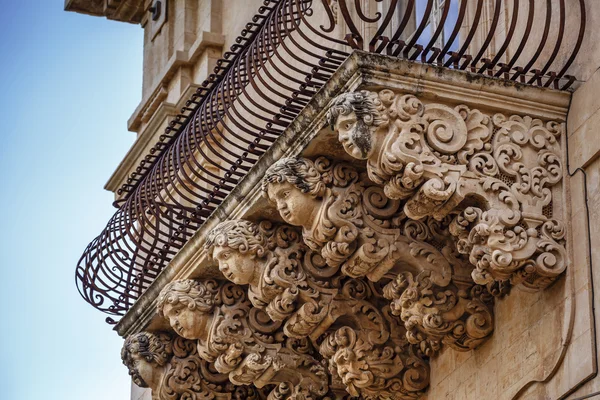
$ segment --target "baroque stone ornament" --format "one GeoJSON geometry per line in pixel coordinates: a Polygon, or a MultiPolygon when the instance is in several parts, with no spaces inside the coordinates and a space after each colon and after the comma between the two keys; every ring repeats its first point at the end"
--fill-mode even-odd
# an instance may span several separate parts
{"type": "Polygon", "coordinates": [[[301,226],[303,239],[307,246],[321,255],[329,266],[340,266],[343,274],[355,278],[366,277],[375,283],[396,267],[418,273],[427,271],[435,284],[446,286],[450,281],[452,272],[449,261],[439,249],[419,238],[419,228],[402,213],[400,201],[387,199],[381,189],[361,177],[356,169],[347,163],[334,163],[323,156],[313,160],[293,157],[280,159],[268,169],[263,180],[263,193],[274,204],[284,220],[293,225],[301,226]]]}
{"type": "Polygon", "coordinates": [[[480,285],[454,284],[441,288],[431,283],[427,275],[414,276],[408,271],[400,274],[384,288],[385,297],[392,300],[391,304],[392,314],[399,316],[407,329],[407,338],[410,343],[416,345],[423,354],[429,356],[434,356],[441,348],[443,343],[459,351],[468,351],[475,348],[489,337],[493,331],[494,324],[492,311],[493,303],[493,297],[486,288],[480,285]]]}
{"type": "Polygon", "coordinates": [[[267,398],[265,391],[252,386],[234,386],[228,379],[227,375],[218,373],[211,364],[199,357],[194,342],[177,336],[173,337],[166,333],[141,332],[127,338],[123,346],[121,355],[123,362],[127,367],[134,383],[139,386],[151,388],[153,400],[190,400],[213,399],[221,400],[239,399],[258,400],[267,398]]]}
{"type": "MultiPolygon", "coordinates": [[[[346,277],[337,287],[335,296],[330,296],[332,306],[323,314],[313,316],[318,319],[319,333],[308,341],[305,334],[298,333],[292,326],[286,339],[279,328],[280,324],[260,318],[260,309],[251,307],[243,297],[232,302],[225,302],[219,298],[221,291],[232,292],[229,282],[216,290],[215,281],[177,281],[165,288],[159,300],[159,309],[179,334],[191,335],[187,328],[192,318],[181,307],[192,308],[197,315],[193,321],[207,320],[204,325],[209,327],[202,336],[187,337],[198,340],[198,352],[204,359],[214,362],[217,371],[229,373],[229,379],[236,384],[254,384],[259,387],[267,383],[279,384],[270,397],[285,396],[292,398],[323,398],[327,395],[339,398],[341,393],[368,398],[413,399],[418,397],[429,384],[429,371],[427,363],[409,344],[406,338],[406,332],[393,316],[381,289],[370,283],[346,277]],[[215,310],[209,311],[186,300],[196,295],[199,303],[212,305],[215,310]],[[326,367],[316,359],[324,359],[326,367]]],[[[304,308],[301,297],[295,315],[304,308]]],[[[293,313],[286,321],[299,321],[293,313]]],[[[238,255],[221,259],[230,260],[238,255]]],[[[224,244],[216,238],[216,243],[224,244]]]]}
{"type": "Polygon", "coordinates": [[[329,391],[329,380],[325,368],[313,355],[314,351],[307,339],[285,338],[279,324],[271,321],[262,310],[252,307],[244,291],[237,285],[209,280],[183,280],[172,282],[162,290],[158,300],[158,312],[165,317],[176,332],[188,339],[197,341],[198,354],[203,359],[214,364],[216,370],[226,375],[234,385],[254,385],[261,388],[271,384],[283,384],[288,390],[285,399],[314,399],[321,398],[329,391]]]}
{"type": "Polygon", "coordinates": [[[563,177],[560,142],[565,126],[555,121],[546,122],[526,116],[488,115],[465,105],[451,107],[440,104],[424,104],[414,96],[399,94],[387,89],[379,92],[362,91],[342,94],[334,102],[327,117],[347,153],[357,159],[366,160],[369,179],[382,187],[388,199],[403,201],[403,209],[408,218],[420,220],[430,217],[440,220],[452,215],[449,230],[456,239],[457,250],[467,256],[475,268],[471,274],[478,285],[507,280],[533,290],[546,287],[566,269],[565,233],[563,223],[552,216],[553,191],[563,177]]]}
{"type": "Polygon", "coordinates": [[[331,279],[340,268],[329,267],[320,255],[311,251],[301,240],[301,235],[296,228],[286,225],[276,225],[267,220],[257,224],[244,220],[230,220],[220,224],[208,234],[205,244],[210,256],[218,263],[219,268],[226,278],[235,283],[249,285],[248,296],[254,306],[264,310],[273,321],[286,321],[283,330],[287,336],[299,338],[308,336],[314,339],[318,338],[330,325],[338,306],[334,300],[339,291],[339,279],[331,279]]]}
{"type": "Polygon", "coordinates": [[[422,355],[433,356],[439,349],[442,342],[451,344],[455,349],[466,350],[474,348],[493,332],[493,320],[491,310],[491,299],[478,303],[478,311],[474,311],[475,301],[469,288],[474,284],[469,276],[473,268],[465,257],[457,252],[455,238],[449,232],[450,217],[441,221],[428,217],[421,221],[408,219],[399,200],[388,200],[380,188],[362,177],[356,169],[345,163],[334,163],[322,157],[314,161],[302,158],[286,158],[275,163],[265,174],[263,189],[270,200],[275,203],[282,217],[292,224],[294,212],[303,212],[312,217],[303,219],[303,239],[307,246],[320,253],[329,265],[339,265],[342,273],[352,277],[363,276],[378,282],[388,276],[392,278],[384,295],[393,302],[394,312],[404,322],[409,342],[417,346],[422,355]],[[416,283],[411,286],[397,280],[409,277],[416,283]],[[452,276],[457,283],[451,284],[452,276]]]}

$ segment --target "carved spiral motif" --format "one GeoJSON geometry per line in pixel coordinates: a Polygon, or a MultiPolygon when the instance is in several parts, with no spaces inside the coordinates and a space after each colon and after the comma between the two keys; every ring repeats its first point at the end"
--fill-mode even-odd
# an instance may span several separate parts
{"type": "Polygon", "coordinates": [[[377,186],[370,186],[364,190],[363,201],[364,206],[367,213],[375,218],[384,220],[389,219],[399,211],[401,207],[401,202],[397,200],[391,200],[387,197],[385,195],[382,188],[377,186]]]}
{"type": "Polygon", "coordinates": [[[447,154],[456,153],[464,147],[467,141],[467,128],[463,119],[458,112],[446,106],[437,104],[435,105],[426,105],[424,117],[429,123],[426,134],[428,144],[436,150],[442,153],[447,154]]]}

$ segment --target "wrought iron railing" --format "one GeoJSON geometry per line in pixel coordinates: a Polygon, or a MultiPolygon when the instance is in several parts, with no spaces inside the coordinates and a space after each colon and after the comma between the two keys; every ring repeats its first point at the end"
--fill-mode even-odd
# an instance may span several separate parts
{"type": "Polygon", "coordinates": [[[578,26],[569,26],[578,32],[574,40],[565,40],[566,15],[565,0],[369,0],[267,0],[227,53],[218,61],[214,72],[189,100],[145,158],[117,192],[123,199],[117,202],[118,210],[98,237],[88,245],[76,268],[76,283],[83,298],[97,308],[114,316],[122,316],[237,184],[343,62],[352,50],[357,49],[539,86],[567,89],[576,78],[566,75],[582,44],[586,21],[584,0],[569,0],[569,5],[577,8],[578,26]],[[492,17],[482,22],[485,13],[492,17]]]}

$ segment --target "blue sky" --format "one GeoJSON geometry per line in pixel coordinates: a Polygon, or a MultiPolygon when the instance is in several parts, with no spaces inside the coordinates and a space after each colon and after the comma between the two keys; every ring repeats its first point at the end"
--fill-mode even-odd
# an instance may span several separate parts
{"type": "Polygon", "coordinates": [[[63,11],[64,0],[0,0],[2,11],[0,15],[0,161],[1,187],[0,206],[3,216],[0,244],[2,327],[0,375],[3,399],[88,400],[129,399],[130,381],[119,354],[122,341],[104,320],[105,316],[80,299],[74,283],[74,268],[87,243],[98,234],[114,211],[111,205],[112,194],[102,189],[106,181],[133,142],[136,135],[126,130],[126,122],[141,99],[142,55],[142,29],[138,26],[63,11]]]}

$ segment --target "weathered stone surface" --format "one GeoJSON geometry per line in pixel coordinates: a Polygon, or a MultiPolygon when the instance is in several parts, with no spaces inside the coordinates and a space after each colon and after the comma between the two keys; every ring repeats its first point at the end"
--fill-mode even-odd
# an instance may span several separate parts
{"type": "Polygon", "coordinates": [[[172,282],[163,289],[158,304],[159,312],[168,319],[173,329],[180,335],[188,339],[197,341],[198,354],[202,359],[214,363],[216,370],[228,376],[230,381],[237,385],[255,385],[261,388],[270,384],[291,384],[291,389],[288,397],[292,399],[309,398],[320,398],[328,392],[329,386],[325,369],[313,355],[314,351],[306,339],[287,338],[281,333],[280,324],[269,320],[260,309],[253,308],[244,291],[237,285],[209,280],[203,281],[185,280],[172,282]]]}

